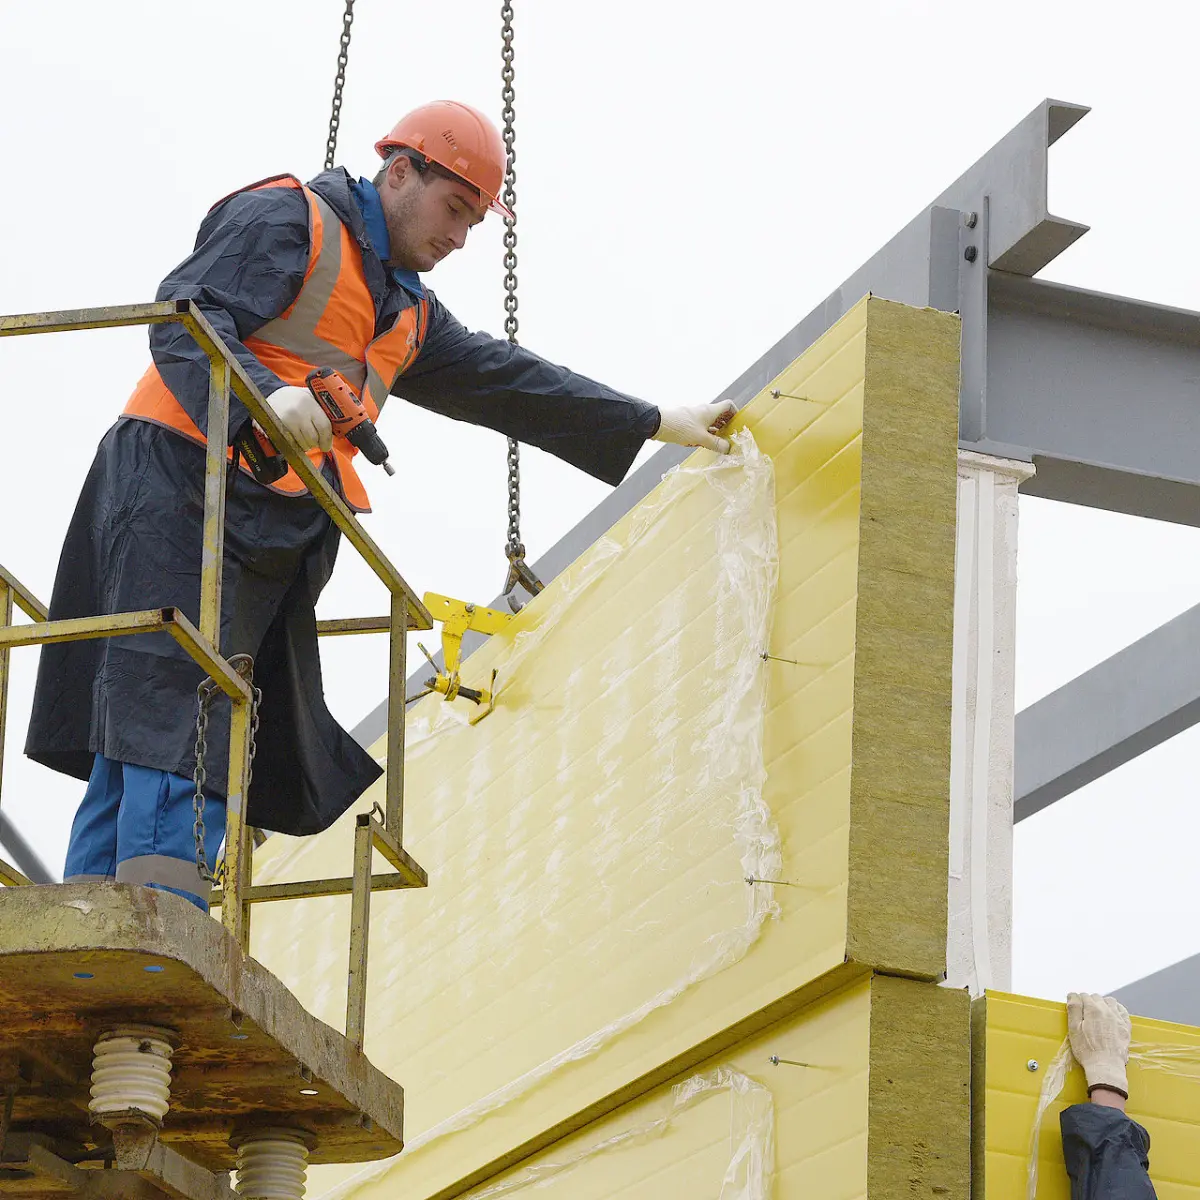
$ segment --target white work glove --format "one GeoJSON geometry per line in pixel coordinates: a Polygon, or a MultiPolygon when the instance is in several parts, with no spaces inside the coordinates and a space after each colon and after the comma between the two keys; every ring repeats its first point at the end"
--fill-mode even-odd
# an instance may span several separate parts
{"type": "Polygon", "coordinates": [[[716,435],[735,417],[736,409],[732,402],[724,401],[714,404],[660,410],[660,427],[651,440],[672,444],[707,448],[721,454],[728,454],[730,450],[729,440],[716,435]]]}
{"type": "Polygon", "coordinates": [[[318,448],[328,453],[332,447],[332,427],[328,417],[306,386],[285,386],[271,393],[266,399],[268,404],[281,424],[303,450],[318,448]]]}
{"type": "Polygon", "coordinates": [[[1131,1024],[1128,1012],[1115,998],[1092,994],[1070,993],[1067,1002],[1069,1040],[1073,1055],[1084,1070],[1089,1090],[1102,1085],[1128,1097],[1127,1065],[1131,1040],[1131,1024]]]}

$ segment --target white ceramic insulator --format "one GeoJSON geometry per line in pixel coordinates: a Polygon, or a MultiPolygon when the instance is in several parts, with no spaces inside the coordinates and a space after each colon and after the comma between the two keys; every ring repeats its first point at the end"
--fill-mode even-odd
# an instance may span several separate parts
{"type": "Polygon", "coordinates": [[[284,1129],[270,1129],[254,1135],[241,1143],[237,1152],[237,1193],[248,1200],[304,1200],[308,1149],[302,1134],[284,1129]]]}
{"type": "Polygon", "coordinates": [[[172,1047],[169,1042],[149,1031],[121,1028],[105,1035],[95,1044],[89,1112],[99,1115],[135,1109],[161,1122],[169,1107],[172,1047]]]}

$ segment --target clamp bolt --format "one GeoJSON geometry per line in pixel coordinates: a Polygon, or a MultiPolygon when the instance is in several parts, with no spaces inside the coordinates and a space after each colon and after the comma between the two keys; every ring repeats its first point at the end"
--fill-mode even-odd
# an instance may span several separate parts
{"type": "Polygon", "coordinates": [[[1039,1070],[1039,1062],[1035,1059],[1030,1058],[1027,1062],[1026,1067],[1029,1072],[1035,1072],[1039,1070]]]}

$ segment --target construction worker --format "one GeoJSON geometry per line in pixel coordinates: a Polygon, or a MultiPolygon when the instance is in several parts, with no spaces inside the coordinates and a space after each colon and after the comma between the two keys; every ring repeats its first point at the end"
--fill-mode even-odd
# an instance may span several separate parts
{"type": "Polygon", "coordinates": [[[1069,1040],[1072,1053],[1085,1072],[1090,1103],[1068,1106],[1060,1115],[1064,1159],[1071,1182],[1071,1200],[1155,1200],[1156,1194],[1148,1174],[1150,1137],[1147,1130],[1124,1113],[1129,1096],[1127,1065],[1131,1040],[1131,1024],[1128,1012],[1114,997],[1071,993],[1067,1002],[1069,1040]]]}
{"type": "MultiPolygon", "coordinates": [[[[420,278],[458,248],[489,211],[509,215],[498,199],[506,168],[503,141],[487,117],[463,104],[440,101],[414,110],[375,146],[384,163],[374,180],[328,170],[306,184],[285,174],[226,196],[204,218],[193,253],[161,283],[158,300],[192,299],[241,363],[282,423],[353,509],[370,507],[348,443],[338,437],[303,382],[314,367],[333,367],[357,387],[374,415],[389,395],[533,444],[615,486],[647,439],[729,451],[718,431],[734,412],[729,404],[661,410],[487,334],[466,331],[420,278]]],[[[228,749],[228,704],[215,704],[208,722],[204,830],[193,818],[197,686],[204,674],[167,634],[62,643],[43,647],[26,751],[34,760],[89,782],[73,826],[64,878],[110,879],[174,891],[206,909],[209,886],[196,866],[201,833],[207,862],[214,862],[223,831],[228,749]]],[[[247,813],[252,826],[306,835],[325,829],[382,773],[375,762],[334,720],[324,703],[313,607],[334,566],[339,532],[292,472],[268,489],[242,470],[231,472],[227,494],[221,652],[250,654],[263,699],[247,813]]],[[[51,619],[173,606],[197,621],[209,367],[206,358],[180,325],[151,326],[151,363],[120,418],[102,439],[67,534],[51,601],[51,619]]],[[[251,419],[245,407],[231,398],[231,443],[251,419]]]]}

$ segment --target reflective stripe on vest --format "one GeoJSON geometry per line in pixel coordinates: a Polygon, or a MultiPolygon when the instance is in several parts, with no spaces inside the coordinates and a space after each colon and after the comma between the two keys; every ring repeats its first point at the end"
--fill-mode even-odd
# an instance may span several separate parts
{"type": "MultiPolygon", "coordinates": [[[[394,382],[416,359],[427,328],[427,302],[402,310],[390,328],[375,338],[375,305],[364,275],[361,253],[350,232],[324,200],[292,176],[280,176],[242,190],[250,191],[277,186],[302,189],[309,206],[309,259],[301,289],[287,310],[245,339],[246,347],[285,383],[303,387],[308,373],[316,367],[331,367],[339,371],[364,400],[369,415],[376,420],[394,382]]],[[[207,440],[165,384],[153,363],[137,386],[123,413],[166,426],[202,444],[207,440]]],[[[334,438],[332,460],[348,505],[357,511],[369,511],[369,499],[352,461],[358,451],[343,438],[334,438]]],[[[307,488],[291,469],[271,489],[287,495],[307,494],[307,488]]],[[[308,456],[318,470],[326,458],[320,450],[309,450],[308,456]]]]}

